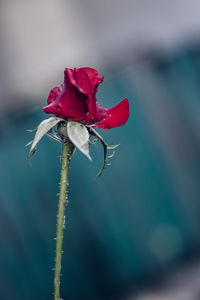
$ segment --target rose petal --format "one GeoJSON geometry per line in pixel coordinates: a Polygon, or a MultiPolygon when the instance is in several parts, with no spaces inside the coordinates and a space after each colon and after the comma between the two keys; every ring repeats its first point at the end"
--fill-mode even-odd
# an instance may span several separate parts
{"type": "Polygon", "coordinates": [[[65,80],[63,84],[51,90],[47,101],[48,105],[43,108],[44,112],[49,113],[61,118],[68,120],[80,122],[86,125],[92,125],[100,128],[107,129],[123,125],[127,121],[129,114],[129,106],[127,97],[124,99],[114,107],[106,109],[99,105],[96,101],[96,94],[98,86],[103,80],[103,77],[99,77],[99,73],[95,70],[91,68],[82,68],[78,69],[65,69],[65,80]]]}
{"type": "Polygon", "coordinates": [[[108,109],[103,109],[99,104],[98,106],[98,110],[99,110],[97,114],[97,119],[101,117],[99,116],[102,115],[103,116],[103,120],[97,123],[96,123],[95,127],[101,128],[104,129],[110,129],[112,128],[121,126],[125,124],[128,119],[129,115],[129,103],[127,98],[125,98],[113,107],[108,109]]]}
{"type": "Polygon", "coordinates": [[[89,78],[92,88],[93,93],[94,92],[97,92],[98,85],[103,81],[104,77],[105,76],[101,77],[100,78],[98,71],[97,71],[94,69],[86,67],[78,69],[80,70],[84,70],[87,74],[89,78]]]}
{"type": "Polygon", "coordinates": [[[99,75],[97,71],[93,69],[87,68],[82,68],[78,69],[65,69],[65,82],[67,86],[72,85],[81,93],[87,96],[85,99],[86,103],[88,109],[87,114],[85,117],[85,123],[90,123],[93,118],[96,111],[96,100],[95,91],[91,88],[97,89],[98,84],[104,79],[100,78],[99,79],[99,75]]]}
{"type": "Polygon", "coordinates": [[[80,92],[88,96],[89,97],[91,97],[92,93],[92,87],[88,76],[85,70],[83,69],[73,69],[75,70],[69,69],[65,69],[65,79],[67,84],[67,80],[68,81],[80,91],[78,92],[80,92]]]}
{"type": "Polygon", "coordinates": [[[72,85],[68,82],[68,84],[67,85],[66,82],[60,87],[60,93],[55,96],[55,97],[51,95],[51,103],[47,106],[42,109],[46,113],[50,113],[56,115],[57,117],[61,117],[65,119],[70,119],[76,121],[85,120],[86,117],[88,112],[88,109],[86,101],[86,95],[79,92],[79,90],[77,89],[72,85]]]}
{"type": "Polygon", "coordinates": [[[47,101],[48,104],[52,103],[58,95],[62,92],[63,88],[63,84],[61,85],[56,87],[51,90],[49,95],[47,101]]]}

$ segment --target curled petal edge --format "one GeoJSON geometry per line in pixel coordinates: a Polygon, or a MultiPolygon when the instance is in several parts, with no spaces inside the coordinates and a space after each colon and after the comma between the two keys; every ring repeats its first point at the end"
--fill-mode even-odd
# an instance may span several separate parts
{"type": "Polygon", "coordinates": [[[118,104],[111,108],[107,109],[103,120],[94,125],[96,126],[95,127],[103,129],[109,129],[117,127],[124,125],[127,121],[129,117],[129,103],[127,98],[125,98],[118,103],[118,104]]]}

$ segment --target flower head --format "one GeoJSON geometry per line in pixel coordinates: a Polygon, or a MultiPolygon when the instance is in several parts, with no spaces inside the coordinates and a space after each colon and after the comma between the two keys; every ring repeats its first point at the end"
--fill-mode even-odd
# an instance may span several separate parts
{"type": "Polygon", "coordinates": [[[64,74],[65,74],[64,83],[57,87],[53,88],[50,93],[47,101],[48,105],[42,109],[46,113],[54,114],[56,116],[67,120],[80,122],[85,125],[91,125],[99,128],[108,129],[124,125],[128,119],[129,115],[129,103],[127,98],[125,98],[112,108],[104,108],[97,102],[96,95],[99,85],[103,80],[104,77],[100,77],[98,72],[91,68],[85,68],[73,69],[75,70],[66,68],[64,74]]]}

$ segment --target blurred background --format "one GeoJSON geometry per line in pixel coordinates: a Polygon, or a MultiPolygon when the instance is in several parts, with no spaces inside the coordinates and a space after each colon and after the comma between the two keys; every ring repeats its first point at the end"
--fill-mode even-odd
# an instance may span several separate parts
{"type": "Polygon", "coordinates": [[[32,160],[32,167],[27,163],[28,149],[24,145],[34,137],[25,130],[34,128],[45,118],[49,118],[42,111],[51,88],[62,83],[64,68],[87,66],[98,69],[105,78],[98,92],[99,102],[107,108],[127,96],[130,102],[130,118],[125,126],[108,131],[98,130],[109,143],[120,144],[110,166],[97,181],[95,177],[103,161],[102,145],[90,149],[94,161],[91,165],[81,153],[75,152],[70,170],[69,203],[66,210],[66,229],[64,235],[64,250],[62,270],[61,295],[63,299],[78,300],[147,300],[170,299],[191,300],[200,299],[200,138],[200,33],[200,0],[100,0],[46,0],[40,1],[0,0],[0,199],[0,300],[13,300],[30,299],[47,300],[52,299],[57,205],[58,197],[61,145],[45,138],[39,143],[38,151],[32,160]]]}

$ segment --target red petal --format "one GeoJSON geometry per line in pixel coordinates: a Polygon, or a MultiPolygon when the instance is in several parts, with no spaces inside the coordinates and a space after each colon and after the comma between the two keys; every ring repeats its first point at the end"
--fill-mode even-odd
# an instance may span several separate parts
{"type": "Polygon", "coordinates": [[[89,78],[92,88],[92,91],[97,92],[97,88],[100,83],[102,82],[104,77],[100,77],[98,71],[97,71],[94,69],[86,67],[78,69],[80,70],[84,70],[87,74],[89,78]]]}
{"type": "Polygon", "coordinates": [[[68,81],[59,87],[55,88],[50,92],[48,104],[47,106],[43,108],[44,113],[49,113],[65,119],[70,119],[76,121],[85,120],[87,116],[88,109],[86,101],[86,95],[82,93],[81,94],[77,88],[76,88],[68,81]]]}
{"type": "Polygon", "coordinates": [[[47,100],[47,103],[50,104],[54,101],[57,96],[62,92],[63,86],[63,85],[56,87],[51,90],[47,100]]]}
{"type": "Polygon", "coordinates": [[[124,125],[129,116],[129,105],[127,97],[124,99],[114,107],[106,109],[96,103],[96,94],[98,86],[103,80],[103,77],[99,77],[99,73],[95,70],[90,68],[82,68],[78,69],[65,69],[65,81],[61,86],[53,88],[50,93],[47,101],[49,105],[43,108],[44,112],[56,115],[57,116],[69,120],[77,121],[86,124],[95,126],[99,128],[108,129],[124,125]]]}
{"type": "Polygon", "coordinates": [[[69,86],[70,84],[76,88],[80,93],[85,95],[88,97],[84,100],[87,105],[88,110],[88,114],[86,115],[85,120],[86,123],[90,123],[93,118],[96,111],[96,100],[95,93],[97,89],[98,84],[102,81],[102,78],[99,78],[99,75],[97,71],[93,69],[89,68],[81,68],[77,69],[65,69],[65,80],[66,86],[70,87],[69,86]],[[93,90],[93,86],[94,88],[96,90],[93,90]]]}
{"type": "Polygon", "coordinates": [[[89,97],[91,97],[92,93],[92,87],[88,76],[85,70],[83,69],[73,69],[75,70],[69,69],[65,69],[65,76],[66,84],[69,79],[69,82],[79,90],[79,92],[80,92],[88,96],[89,97]]]}
{"type": "Polygon", "coordinates": [[[98,107],[97,118],[101,117],[100,116],[100,115],[104,115],[103,118],[103,120],[98,123],[95,124],[96,127],[104,129],[109,129],[120,126],[124,125],[128,119],[129,115],[129,103],[127,98],[125,98],[113,107],[108,109],[103,109],[99,104],[98,107]]]}

